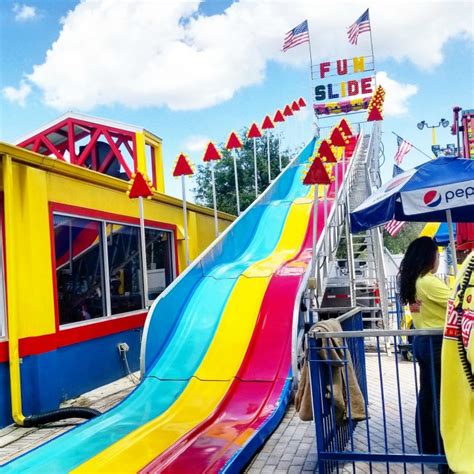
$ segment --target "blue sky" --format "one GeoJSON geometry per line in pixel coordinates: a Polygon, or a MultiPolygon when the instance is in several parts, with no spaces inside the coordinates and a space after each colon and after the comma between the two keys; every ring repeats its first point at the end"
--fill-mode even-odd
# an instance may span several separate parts
{"type": "MultiPolygon", "coordinates": [[[[459,105],[466,109],[474,108],[474,76],[472,23],[474,15],[471,1],[426,1],[391,4],[387,2],[319,2],[317,12],[313,2],[299,2],[242,0],[234,5],[231,1],[141,2],[94,0],[51,0],[18,2],[3,0],[0,4],[1,37],[0,98],[0,140],[10,142],[69,110],[142,126],[163,138],[167,192],[179,196],[179,186],[170,175],[170,169],[178,153],[184,150],[195,163],[201,159],[203,140],[224,141],[230,132],[249,125],[301,95],[309,102],[308,57],[306,44],[284,53],[280,52],[283,34],[305,18],[309,20],[314,63],[366,54],[370,51],[367,34],[361,36],[358,47],[349,46],[344,29],[370,6],[377,70],[387,78],[387,108],[383,125],[386,161],[381,174],[386,179],[390,177],[396,145],[393,130],[430,155],[431,133],[427,130],[419,131],[415,125],[422,119],[433,125],[442,117],[452,121],[452,105],[459,105]],[[410,4],[410,17],[405,16],[410,4]]],[[[312,115],[307,111],[282,130],[291,146],[311,137],[312,115]]],[[[427,159],[412,150],[403,164],[407,169],[427,159]]],[[[438,129],[438,142],[443,145],[455,142],[448,129],[438,129]]]]}

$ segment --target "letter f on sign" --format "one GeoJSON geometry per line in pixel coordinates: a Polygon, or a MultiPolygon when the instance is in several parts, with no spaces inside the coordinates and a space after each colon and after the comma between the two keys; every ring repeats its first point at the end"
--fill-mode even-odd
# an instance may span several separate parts
{"type": "Polygon", "coordinates": [[[326,73],[330,71],[330,62],[322,62],[324,63],[320,63],[320,77],[323,78],[324,78],[326,73]]]}

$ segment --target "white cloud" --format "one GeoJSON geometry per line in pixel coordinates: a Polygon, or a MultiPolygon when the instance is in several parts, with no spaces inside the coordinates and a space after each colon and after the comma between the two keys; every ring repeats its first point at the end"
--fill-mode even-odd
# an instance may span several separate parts
{"type": "Polygon", "coordinates": [[[35,19],[37,16],[37,11],[35,7],[29,6],[25,4],[14,4],[12,11],[15,15],[15,20],[19,22],[24,22],[35,19]]]}
{"type": "Polygon", "coordinates": [[[204,154],[204,152],[210,140],[208,137],[197,135],[192,135],[185,140],[183,145],[185,150],[194,153],[200,153],[204,154]]]}
{"type": "Polygon", "coordinates": [[[62,20],[62,29],[57,40],[50,48],[43,63],[35,66],[27,79],[42,91],[45,103],[60,110],[71,109],[87,110],[102,105],[120,104],[134,108],[146,106],[166,106],[174,110],[190,110],[209,107],[230,99],[240,89],[264,81],[269,60],[292,66],[307,67],[309,53],[305,44],[284,53],[280,52],[284,33],[306,18],[310,21],[314,62],[364,54],[370,51],[369,37],[367,33],[361,36],[357,48],[348,44],[345,29],[369,6],[377,60],[391,58],[400,61],[409,60],[420,68],[429,69],[442,63],[442,49],[448,39],[461,36],[472,38],[472,2],[450,0],[380,2],[376,0],[344,2],[319,2],[316,9],[314,1],[242,0],[229,6],[222,14],[203,16],[199,9],[201,0],[154,1],[142,0],[84,0],[62,20]]]}
{"type": "Polygon", "coordinates": [[[27,97],[31,91],[31,86],[22,80],[19,87],[15,88],[10,86],[3,88],[2,92],[5,98],[12,103],[16,103],[23,107],[25,103],[27,97]]]}
{"type": "Polygon", "coordinates": [[[383,112],[384,116],[400,116],[406,114],[408,111],[408,100],[417,93],[418,89],[417,85],[400,83],[389,77],[385,71],[381,71],[377,73],[377,83],[381,85],[385,89],[386,93],[383,108],[383,112]]]}

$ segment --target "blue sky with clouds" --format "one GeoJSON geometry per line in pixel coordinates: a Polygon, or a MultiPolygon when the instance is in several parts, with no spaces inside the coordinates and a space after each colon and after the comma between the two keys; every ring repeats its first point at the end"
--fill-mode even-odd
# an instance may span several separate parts
{"type": "MultiPolygon", "coordinates": [[[[67,111],[72,110],[145,127],[163,138],[167,191],[179,196],[179,188],[169,174],[177,153],[184,151],[196,162],[201,159],[204,140],[224,141],[230,131],[247,126],[302,95],[309,101],[308,56],[306,44],[281,54],[284,33],[307,17],[309,21],[314,63],[370,53],[369,34],[362,35],[357,48],[348,44],[344,31],[366,8],[370,8],[377,69],[387,91],[385,118],[383,126],[386,162],[383,168],[384,179],[390,176],[396,144],[392,129],[429,154],[431,142],[430,131],[416,129],[416,123],[423,119],[433,125],[443,117],[452,121],[452,105],[474,108],[473,4],[469,1],[420,1],[416,2],[338,1],[316,2],[269,0],[159,2],[119,0],[43,0],[20,2],[4,0],[0,3],[0,91],[0,140],[11,142],[67,111]]],[[[310,137],[312,132],[312,116],[307,110],[283,130],[290,145],[310,137]]],[[[427,159],[413,150],[405,159],[405,168],[427,159]]],[[[447,129],[439,129],[438,140],[442,145],[455,141],[447,129]]]]}

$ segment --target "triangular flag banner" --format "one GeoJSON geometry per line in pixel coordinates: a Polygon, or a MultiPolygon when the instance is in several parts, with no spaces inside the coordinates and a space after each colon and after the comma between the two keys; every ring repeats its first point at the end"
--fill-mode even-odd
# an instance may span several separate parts
{"type": "Polygon", "coordinates": [[[173,172],[173,176],[175,177],[179,177],[185,175],[193,175],[194,173],[190,163],[187,158],[184,154],[180,154],[178,158],[173,172]]]}
{"type": "Polygon", "coordinates": [[[300,108],[297,102],[295,101],[293,101],[291,105],[291,109],[294,111],[299,111],[300,109],[300,108]]]}
{"type": "Polygon", "coordinates": [[[304,99],[302,98],[304,97],[300,97],[298,101],[298,105],[302,108],[302,107],[306,107],[307,104],[306,103],[304,99]]]}
{"type": "Polygon", "coordinates": [[[250,127],[248,131],[247,136],[249,138],[260,138],[262,135],[256,123],[253,123],[250,127]]]}
{"type": "Polygon", "coordinates": [[[263,130],[270,129],[274,128],[274,126],[273,122],[272,122],[270,117],[267,115],[264,119],[263,124],[262,122],[262,127],[261,127],[263,130]]]}
{"type": "Polygon", "coordinates": [[[368,113],[367,121],[376,121],[383,120],[382,111],[385,96],[385,92],[382,86],[378,86],[375,92],[370,101],[367,109],[368,113]]]}
{"type": "Polygon", "coordinates": [[[383,120],[383,117],[379,108],[377,107],[373,107],[370,111],[368,115],[367,121],[369,122],[372,121],[378,121],[383,120]]]}
{"type": "Polygon", "coordinates": [[[285,116],[291,116],[293,115],[293,111],[291,109],[289,105],[286,105],[284,109],[283,114],[285,116]]]}
{"type": "Polygon", "coordinates": [[[284,122],[285,120],[285,119],[281,111],[279,110],[277,110],[274,116],[273,121],[273,122],[277,123],[280,122],[284,122]]]}
{"type": "Polygon", "coordinates": [[[331,180],[323,164],[320,159],[316,158],[311,165],[303,181],[305,185],[321,184],[326,185],[331,183],[331,180]]]}
{"type": "Polygon", "coordinates": [[[340,128],[336,126],[333,130],[330,137],[331,144],[335,146],[346,146],[349,142],[349,141],[345,136],[345,135],[341,130],[340,128]]]}
{"type": "Polygon", "coordinates": [[[229,149],[240,148],[242,147],[242,144],[239,138],[235,132],[232,132],[229,137],[226,145],[226,149],[231,150],[229,149]]]}
{"type": "Polygon", "coordinates": [[[150,183],[145,178],[141,172],[136,172],[135,176],[131,182],[131,185],[128,194],[129,198],[147,197],[153,195],[153,191],[152,191],[150,183]]]}
{"type": "Polygon", "coordinates": [[[206,149],[203,159],[204,162],[216,161],[221,159],[221,156],[215,145],[211,142],[210,141],[206,149]]]}
{"type": "Polygon", "coordinates": [[[335,156],[332,148],[329,144],[327,140],[323,140],[319,148],[317,153],[318,153],[322,161],[324,161],[328,163],[336,163],[337,161],[336,156],[335,156]]]}
{"type": "Polygon", "coordinates": [[[338,126],[339,127],[341,128],[343,132],[348,138],[352,136],[353,134],[353,133],[348,123],[344,117],[340,122],[338,126]]]}

